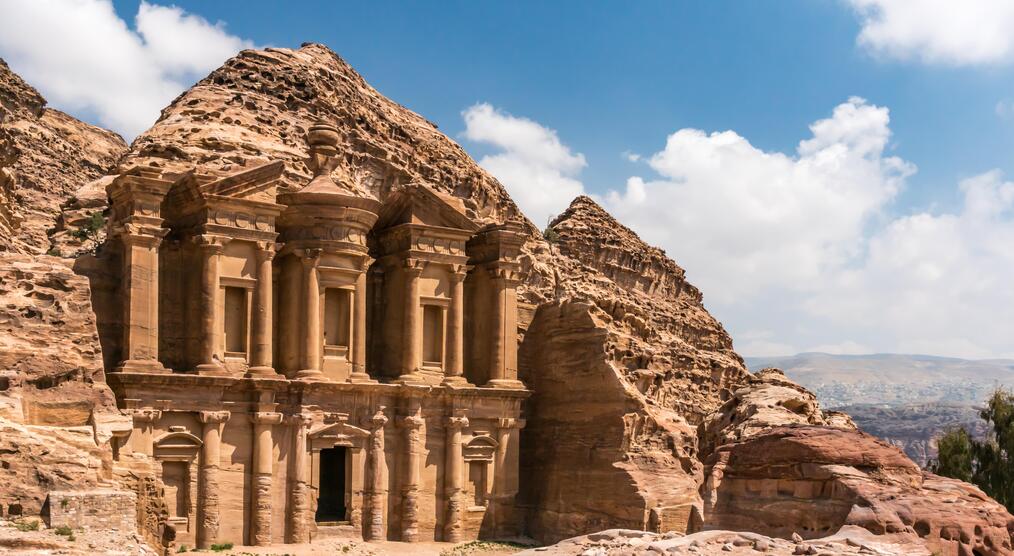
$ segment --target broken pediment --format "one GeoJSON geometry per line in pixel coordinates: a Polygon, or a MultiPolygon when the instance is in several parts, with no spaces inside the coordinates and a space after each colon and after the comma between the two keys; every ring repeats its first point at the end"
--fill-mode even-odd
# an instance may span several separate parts
{"type": "Polygon", "coordinates": [[[440,193],[422,185],[416,184],[408,186],[389,195],[382,207],[376,229],[380,230],[404,224],[412,224],[457,229],[473,232],[479,228],[465,213],[462,201],[452,196],[440,193]]]}

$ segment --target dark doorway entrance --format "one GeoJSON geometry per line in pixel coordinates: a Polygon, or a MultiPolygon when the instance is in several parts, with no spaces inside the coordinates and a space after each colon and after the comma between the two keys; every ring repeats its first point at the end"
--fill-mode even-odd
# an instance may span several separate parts
{"type": "Polygon", "coordinates": [[[318,479],[319,491],[317,508],[315,518],[316,522],[339,522],[346,521],[346,448],[342,447],[321,449],[319,457],[319,475],[318,479]]]}

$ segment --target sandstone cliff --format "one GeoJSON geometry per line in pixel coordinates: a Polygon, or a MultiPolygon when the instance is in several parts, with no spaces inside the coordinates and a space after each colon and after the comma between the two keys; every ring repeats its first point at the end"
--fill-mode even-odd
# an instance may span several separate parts
{"type": "MultiPolygon", "coordinates": [[[[973,487],[920,473],[902,454],[857,431],[845,415],[822,412],[811,394],[773,371],[750,376],[724,328],[703,308],[701,292],[686,282],[684,272],[659,249],[649,247],[588,198],[578,198],[552,225],[551,244],[525,219],[502,186],[426,120],[380,95],[333,52],[312,43],[299,49],[244,51],[176,99],[120,160],[119,171],[139,164],[173,173],[194,169],[225,173],[270,159],[284,162],[283,189],[297,187],[310,178],[304,136],[310,124],[323,119],[339,127],[343,157],[333,177],[355,194],[382,199],[405,184],[422,184],[461,199],[469,216],[480,223],[503,219],[520,220],[528,234],[522,257],[522,302],[520,372],[533,393],[522,438],[523,489],[517,502],[529,533],[542,540],[554,540],[607,527],[691,531],[704,527],[743,526],[781,537],[794,533],[811,537],[851,524],[877,534],[899,534],[950,553],[1009,554],[1014,519],[973,487]]],[[[56,174],[52,159],[26,159],[19,153],[0,182],[0,226],[15,226],[33,194],[44,208],[66,203],[68,225],[104,208],[100,179],[114,150],[112,138],[94,130],[97,150],[65,151],[82,166],[56,174]]],[[[103,276],[101,258],[79,260],[78,268],[93,276],[92,302],[99,307],[116,276],[103,276]]],[[[47,113],[37,92],[7,87],[26,99],[23,119],[39,134],[47,113]]],[[[25,235],[36,240],[9,244],[11,250],[43,252],[48,242],[36,232],[25,235]]],[[[45,303],[47,298],[8,290],[25,304],[45,303]]],[[[67,358],[40,364],[62,370],[67,358]]],[[[31,292],[39,278],[33,278],[21,289],[31,292]]],[[[25,218],[43,223],[46,212],[25,218]]]]}
{"type": "MultiPolygon", "coordinates": [[[[39,254],[49,252],[52,248],[49,232],[56,227],[62,205],[70,199],[74,192],[108,173],[127,149],[124,141],[116,134],[81,122],[57,110],[46,108],[46,101],[36,90],[27,84],[0,59],[0,250],[39,254]]],[[[86,231],[65,238],[66,246],[57,244],[54,254],[73,255],[83,243],[91,243],[85,247],[95,248],[91,230],[102,226],[88,226],[93,220],[92,212],[100,214],[93,221],[101,221],[102,203],[90,206],[94,210],[72,216],[67,223],[77,229],[84,224],[86,231]]]]}

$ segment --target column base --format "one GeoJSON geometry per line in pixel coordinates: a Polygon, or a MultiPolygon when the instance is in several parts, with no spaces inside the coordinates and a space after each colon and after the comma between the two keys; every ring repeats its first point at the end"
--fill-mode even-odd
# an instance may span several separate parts
{"type": "Polygon", "coordinates": [[[427,383],[426,378],[421,374],[417,372],[412,372],[414,373],[403,374],[391,382],[396,384],[417,385],[426,385],[427,383]]]}
{"type": "Polygon", "coordinates": [[[475,386],[469,383],[465,377],[460,375],[458,376],[445,376],[441,383],[442,386],[463,387],[468,387],[475,386]]]}
{"type": "Polygon", "coordinates": [[[163,366],[159,361],[151,360],[124,360],[110,372],[145,373],[152,373],[165,374],[172,372],[163,366]]]}
{"type": "Polygon", "coordinates": [[[279,376],[273,368],[269,366],[254,366],[247,369],[246,377],[277,377],[279,376]]]}
{"type": "Polygon", "coordinates": [[[492,379],[485,384],[484,387],[489,388],[521,389],[524,389],[524,385],[521,381],[513,379],[492,379]]]}
{"type": "Polygon", "coordinates": [[[319,369],[304,369],[296,372],[295,375],[295,380],[308,381],[329,381],[319,369]]]}
{"type": "Polygon", "coordinates": [[[349,377],[348,381],[351,383],[378,383],[378,381],[370,377],[367,373],[357,372],[353,372],[349,377]]]}
{"type": "Polygon", "coordinates": [[[229,373],[221,363],[204,363],[196,366],[195,369],[198,374],[212,376],[225,376],[229,373]]]}

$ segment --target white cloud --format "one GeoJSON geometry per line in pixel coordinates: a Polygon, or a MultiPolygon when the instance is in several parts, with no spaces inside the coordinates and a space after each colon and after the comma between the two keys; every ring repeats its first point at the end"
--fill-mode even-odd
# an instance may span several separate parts
{"type": "MultiPolygon", "coordinates": [[[[972,357],[1014,356],[1009,339],[1014,336],[1014,289],[1009,286],[1014,266],[1014,183],[993,170],[958,183],[963,201],[954,211],[891,215],[893,203],[916,170],[914,164],[889,154],[891,134],[889,110],[854,97],[815,123],[792,155],[761,150],[737,133],[681,129],[670,135],[661,151],[643,158],[656,175],[630,177],[621,191],[611,191],[598,199],[608,210],[649,242],[662,247],[687,270],[689,279],[703,290],[708,308],[731,329],[738,350],[745,355],[783,355],[803,350],[848,354],[893,352],[972,357]]],[[[569,185],[553,202],[563,204],[583,189],[573,174],[585,163],[545,127],[528,120],[517,120],[486,107],[473,113],[491,121],[481,127],[469,122],[475,137],[501,148],[512,162],[504,175],[496,164],[486,166],[507,183],[513,194],[526,194],[527,181],[513,182],[518,172],[533,174],[566,167],[568,174],[548,172],[569,185]],[[518,121],[520,129],[505,130],[518,121]]]]}
{"type": "Polygon", "coordinates": [[[670,135],[663,150],[651,157],[649,164],[661,177],[657,179],[630,178],[624,192],[611,191],[604,199],[608,209],[624,222],[638,230],[649,242],[662,245],[703,284],[721,284],[705,290],[711,300],[731,305],[756,295],[765,289],[791,283],[804,290],[816,286],[813,282],[861,253],[863,229],[899,191],[906,177],[914,173],[914,165],[884,154],[890,135],[888,110],[854,98],[836,108],[831,118],[812,124],[812,137],[799,143],[796,156],[759,150],[733,131],[709,133],[687,128],[670,135]]]}
{"type": "Polygon", "coordinates": [[[1005,0],[848,0],[860,16],[862,27],[857,42],[875,54],[902,60],[918,60],[925,63],[939,63],[951,65],[965,65],[1007,62],[1014,58],[1014,2],[1005,0]]]}
{"type": "Polygon", "coordinates": [[[586,164],[583,154],[573,152],[561,143],[555,131],[528,119],[513,116],[482,102],[469,108],[462,113],[466,126],[464,137],[472,141],[488,144],[501,151],[479,159],[479,164],[499,179],[526,215],[539,226],[545,225],[549,217],[563,211],[575,197],[584,193],[583,184],[575,177],[586,164]]]}
{"type": "Polygon", "coordinates": [[[250,48],[253,43],[228,34],[221,23],[212,24],[175,6],[168,7],[141,2],[132,30],[116,13],[109,0],[14,0],[0,3],[0,53],[14,70],[43,93],[52,105],[72,111],[94,113],[98,123],[131,138],[154,123],[162,109],[190,84],[244,48],[250,48]]]}

